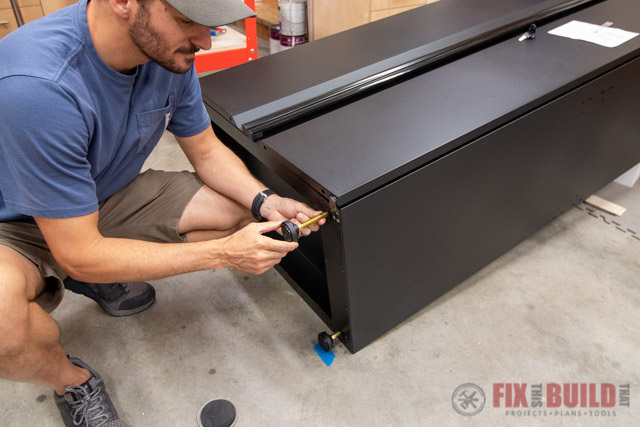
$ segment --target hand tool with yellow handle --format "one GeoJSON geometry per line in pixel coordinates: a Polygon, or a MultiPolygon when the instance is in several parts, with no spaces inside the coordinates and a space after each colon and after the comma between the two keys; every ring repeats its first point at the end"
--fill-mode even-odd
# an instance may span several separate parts
{"type": "Polygon", "coordinates": [[[322,219],[328,217],[328,212],[325,212],[299,225],[293,223],[289,221],[282,222],[281,226],[281,230],[284,240],[291,242],[297,242],[300,236],[300,230],[301,230],[311,225],[316,223],[322,219]]]}

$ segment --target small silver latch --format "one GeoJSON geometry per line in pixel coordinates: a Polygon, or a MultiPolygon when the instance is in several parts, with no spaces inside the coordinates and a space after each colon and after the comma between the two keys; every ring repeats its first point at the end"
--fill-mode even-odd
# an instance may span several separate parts
{"type": "Polygon", "coordinates": [[[536,35],[537,27],[535,24],[531,24],[527,32],[520,37],[518,41],[523,41],[529,39],[535,39],[536,35]]]}

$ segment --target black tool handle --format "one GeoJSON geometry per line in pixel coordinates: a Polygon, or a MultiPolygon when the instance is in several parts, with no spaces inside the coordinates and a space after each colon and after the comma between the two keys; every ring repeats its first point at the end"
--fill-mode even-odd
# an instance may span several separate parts
{"type": "Polygon", "coordinates": [[[297,242],[299,238],[299,227],[295,224],[289,221],[283,221],[281,225],[281,229],[282,235],[285,241],[292,242],[297,242]]]}

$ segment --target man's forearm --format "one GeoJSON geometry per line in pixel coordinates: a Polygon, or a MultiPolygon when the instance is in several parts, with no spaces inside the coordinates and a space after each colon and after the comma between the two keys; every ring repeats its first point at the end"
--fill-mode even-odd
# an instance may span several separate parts
{"type": "Polygon", "coordinates": [[[214,241],[187,243],[158,243],[118,238],[102,238],[91,245],[82,256],[74,255],[74,259],[64,259],[65,255],[61,255],[58,261],[68,274],[78,280],[95,283],[104,283],[152,280],[195,271],[225,267],[221,241],[214,241]]]}
{"type": "Polygon", "coordinates": [[[256,194],[265,188],[248,170],[242,161],[227,147],[218,140],[212,130],[207,130],[201,134],[190,138],[178,138],[178,141],[198,175],[206,184],[217,192],[224,195],[245,207],[249,208],[256,194]]]}
{"type": "Polygon", "coordinates": [[[121,238],[108,238],[101,235],[97,227],[98,221],[98,211],[82,217],[52,219],[35,218],[56,260],[67,273],[77,280],[98,283],[151,280],[194,271],[230,267],[253,274],[260,274],[277,264],[287,253],[296,248],[298,244],[271,239],[264,234],[279,228],[281,222],[252,223],[226,237],[198,242],[170,243],[157,243],[121,238]]]}

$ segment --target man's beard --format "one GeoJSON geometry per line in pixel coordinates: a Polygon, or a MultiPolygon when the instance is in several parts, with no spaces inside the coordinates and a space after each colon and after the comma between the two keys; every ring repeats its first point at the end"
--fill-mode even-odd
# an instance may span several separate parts
{"type": "Polygon", "coordinates": [[[173,53],[169,53],[168,45],[162,37],[150,24],[150,13],[147,5],[142,3],[135,20],[129,30],[129,34],[132,41],[147,58],[157,63],[164,68],[174,73],[183,74],[190,70],[193,60],[187,60],[186,65],[179,65],[172,54],[178,53],[193,54],[199,50],[196,46],[180,47],[173,53]]]}

